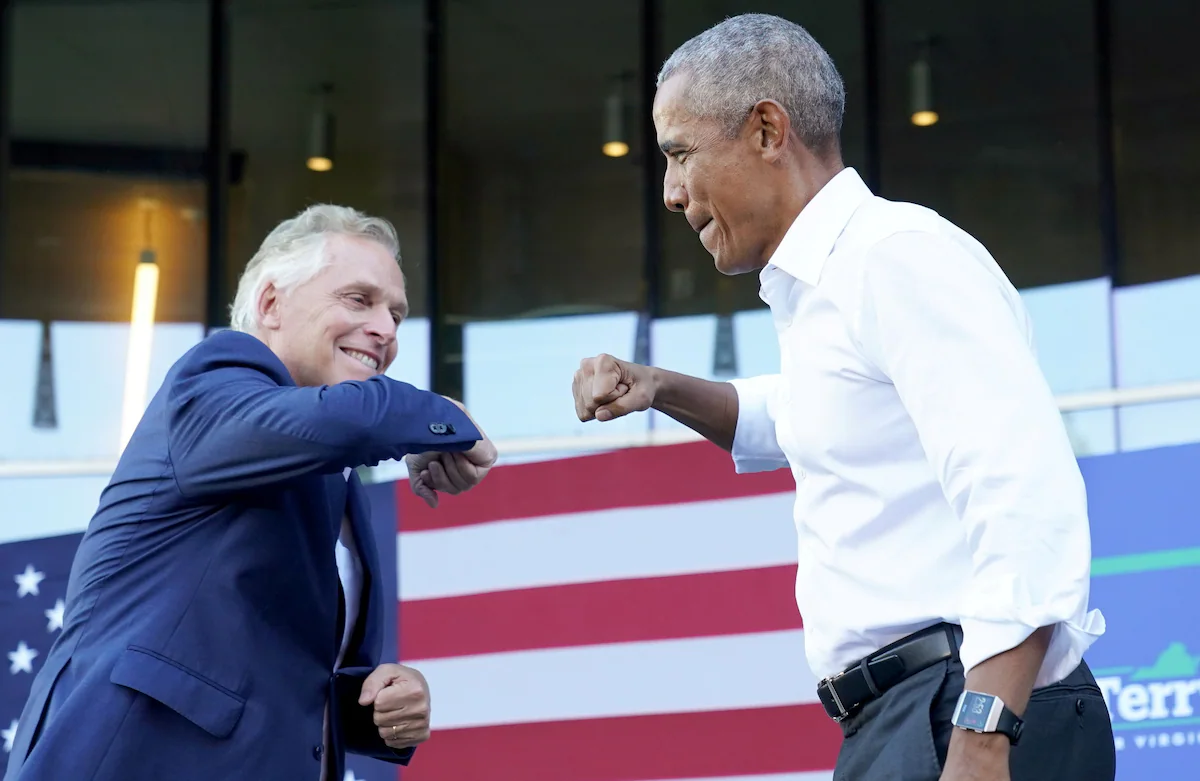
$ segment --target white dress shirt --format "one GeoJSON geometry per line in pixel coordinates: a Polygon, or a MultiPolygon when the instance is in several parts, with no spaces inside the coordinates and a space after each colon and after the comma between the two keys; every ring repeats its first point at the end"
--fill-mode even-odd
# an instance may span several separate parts
{"type": "Polygon", "coordinates": [[[894,640],[943,619],[963,626],[962,663],[966,669],[1019,644],[1041,625],[1057,625],[1035,687],[1057,682],[1073,670],[1105,626],[1100,611],[1088,611],[1091,548],[1084,483],[1053,396],[1036,361],[1029,318],[1019,296],[983,245],[929,209],[874,197],[853,169],[844,169],[802,210],[761,275],[761,295],[773,314],[781,356],[781,373],[733,381],[740,405],[732,456],[739,473],[791,467],[797,487],[793,516],[798,535],[797,603],[804,620],[807,658],[817,677],[827,677],[894,640]]]}
{"type": "MultiPolygon", "coordinates": [[[[343,515],[339,538],[335,545],[335,555],[345,601],[345,621],[340,647],[334,666],[335,670],[341,666],[356,624],[361,596],[362,576],[361,561],[358,555],[351,524],[348,515],[343,515]]],[[[328,755],[331,748],[331,737],[329,719],[329,709],[327,704],[325,715],[324,728],[325,756],[322,760],[319,778],[323,781],[327,781],[328,771],[328,755]]],[[[352,470],[348,467],[344,471],[344,477],[348,481],[352,470]]]]}

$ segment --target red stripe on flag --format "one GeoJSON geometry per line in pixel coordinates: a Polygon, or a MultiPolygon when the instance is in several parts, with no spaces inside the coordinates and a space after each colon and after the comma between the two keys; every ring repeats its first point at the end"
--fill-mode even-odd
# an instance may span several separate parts
{"type": "Polygon", "coordinates": [[[736,475],[730,455],[707,441],[677,445],[636,448],[600,454],[496,467],[477,488],[458,496],[441,496],[440,507],[433,511],[413,495],[405,479],[396,482],[399,527],[404,531],[430,530],[502,520],[630,507],[724,499],[795,491],[795,482],[789,470],[736,475]]]}
{"type": "Polygon", "coordinates": [[[796,629],[803,627],[792,595],[796,565],[542,587],[464,596],[402,601],[399,608],[401,660],[426,659],[545,648],[711,636],[796,629]]]}
{"type": "MultiPolygon", "coordinates": [[[[634,781],[651,778],[696,778],[830,770],[834,768],[842,734],[818,704],[741,710],[547,722],[434,731],[431,740],[419,748],[410,766],[401,771],[402,781],[530,781],[534,779],[570,779],[574,781],[634,781]]],[[[714,674],[733,674],[737,671],[714,671],[714,674]]]]}

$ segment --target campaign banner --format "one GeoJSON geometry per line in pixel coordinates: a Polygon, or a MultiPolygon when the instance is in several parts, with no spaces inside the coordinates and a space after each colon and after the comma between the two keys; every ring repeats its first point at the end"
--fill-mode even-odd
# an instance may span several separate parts
{"type": "Polygon", "coordinates": [[[1195,520],[1200,501],[1200,446],[1190,445],[1080,460],[1088,488],[1094,555],[1091,605],[1104,613],[1108,629],[1086,656],[1104,694],[1113,724],[1119,781],[1148,781],[1169,778],[1200,778],[1200,560],[1200,525],[1195,520]]]}

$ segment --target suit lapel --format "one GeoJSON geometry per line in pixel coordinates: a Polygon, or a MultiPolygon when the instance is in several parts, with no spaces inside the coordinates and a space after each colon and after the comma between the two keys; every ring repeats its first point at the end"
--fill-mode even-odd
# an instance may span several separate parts
{"type": "Polygon", "coordinates": [[[378,553],[365,492],[357,473],[352,472],[348,482],[348,499],[346,507],[360,559],[363,580],[361,599],[354,632],[348,651],[346,663],[355,658],[359,664],[374,666],[377,662],[383,640],[380,634],[382,619],[382,584],[378,581],[379,565],[378,553]]]}
{"type": "Polygon", "coordinates": [[[330,548],[339,536],[343,517],[347,511],[348,491],[347,480],[340,473],[324,477],[326,490],[329,516],[333,522],[332,530],[333,540],[330,544],[330,548]]]}

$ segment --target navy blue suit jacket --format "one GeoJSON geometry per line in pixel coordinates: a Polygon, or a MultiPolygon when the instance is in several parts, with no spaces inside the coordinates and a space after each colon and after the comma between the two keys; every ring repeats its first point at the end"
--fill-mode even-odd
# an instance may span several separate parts
{"type": "Polygon", "coordinates": [[[346,750],[405,765],[413,751],[395,752],[384,744],[357,696],[362,680],[380,659],[384,601],[366,499],[356,475],[347,480],[343,470],[429,450],[464,451],[482,436],[467,416],[448,399],[384,377],[323,387],[297,387],[278,358],[255,337],[226,330],[204,340],[176,363],[133,434],[78,549],[68,585],[64,626],[36,678],[18,726],[4,781],[212,781],[216,779],[315,781],[327,761],[332,781],[341,781],[346,750]],[[345,514],[352,524],[364,575],[361,609],[342,669],[333,669],[342,636],[335,544],[345,514]],[[332,708],[332,757],[322,747],[327,703],[332,708]]]}

